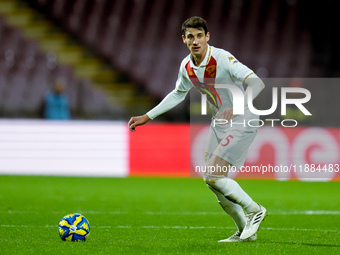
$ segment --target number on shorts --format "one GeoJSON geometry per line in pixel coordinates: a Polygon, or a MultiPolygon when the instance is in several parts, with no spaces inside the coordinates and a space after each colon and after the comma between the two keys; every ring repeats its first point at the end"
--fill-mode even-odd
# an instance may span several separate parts
{"type": "Polygon", "coordinates": [[[225,138],[226,142],[227,143],[223,143],[221,142],[222,147],[223,146],[227,146],[230,142],[229,138],[235,138],[231,135],[229,135],[225,138]]]}

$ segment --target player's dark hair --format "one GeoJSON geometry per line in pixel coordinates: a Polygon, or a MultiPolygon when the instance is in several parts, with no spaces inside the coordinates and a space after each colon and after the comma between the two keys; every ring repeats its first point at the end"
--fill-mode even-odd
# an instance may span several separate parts
{"type": "Polygon", "coordinates": [[[205,34],[207,34],[208,30],[207,22],[203,18],[196,16],[192,16],[194,17],[191,17],[185,21],[184,22],[182,25],[181,32],[182,30],[182,35],[186,36],[185,35],[185,33],[188,28],[195,28],[200,30],[204,30],[205,34]]]}

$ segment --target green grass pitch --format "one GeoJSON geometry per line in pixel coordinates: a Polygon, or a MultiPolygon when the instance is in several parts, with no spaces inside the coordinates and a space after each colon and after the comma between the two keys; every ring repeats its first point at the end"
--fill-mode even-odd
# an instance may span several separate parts
{"type": "Polygon", "coordinates": [[[268,210],[269,215],[261,225],[257,241],[250,243],[218,243],[218,239],[225,239],[236,231],[233,221],[220,208],[213,194],[200,179],[172,178],[91,178],[57,177],[0,176],[0,254],[339,254],[340,244],[340,182],[323,183],[290,181],[284,182],[269,180],[238,180],[241,186],[257,201],[264,205],[268,210]],[[90,222],[91,232],[87,241],[80,243],[64,242],[58,237],[57,226],[62,216],[74,212],[82,213],[90,222]]]}

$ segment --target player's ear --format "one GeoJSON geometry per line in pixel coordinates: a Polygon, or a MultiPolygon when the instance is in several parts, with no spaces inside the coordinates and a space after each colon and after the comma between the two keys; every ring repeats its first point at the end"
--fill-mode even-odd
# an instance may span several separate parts
{"type": "Polygon", "coordinates": [[[210,38],[210,33],[208,31],[206,35],[207,41],[208,42],[210,38]]]}
{"type": "Polygon", "coordinates": [[[186,36],[182,35],[183,43],[185,43],[185,37],[186,36]]]}

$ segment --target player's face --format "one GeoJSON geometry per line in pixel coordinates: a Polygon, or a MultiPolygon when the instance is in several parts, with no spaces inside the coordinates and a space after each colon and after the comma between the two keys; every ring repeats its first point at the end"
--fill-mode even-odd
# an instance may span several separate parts
{"type": "Polygon", "coordinates": [[[200,30],[195,28],[188,28],[185,33],[185,36],[182,36],[184,44],[185,43],[193,56],[203,56],[206,52],[208,46],[207,42],[208,43],[210,36],[209,31],[206,35],[204,30],[200,30]]]}

